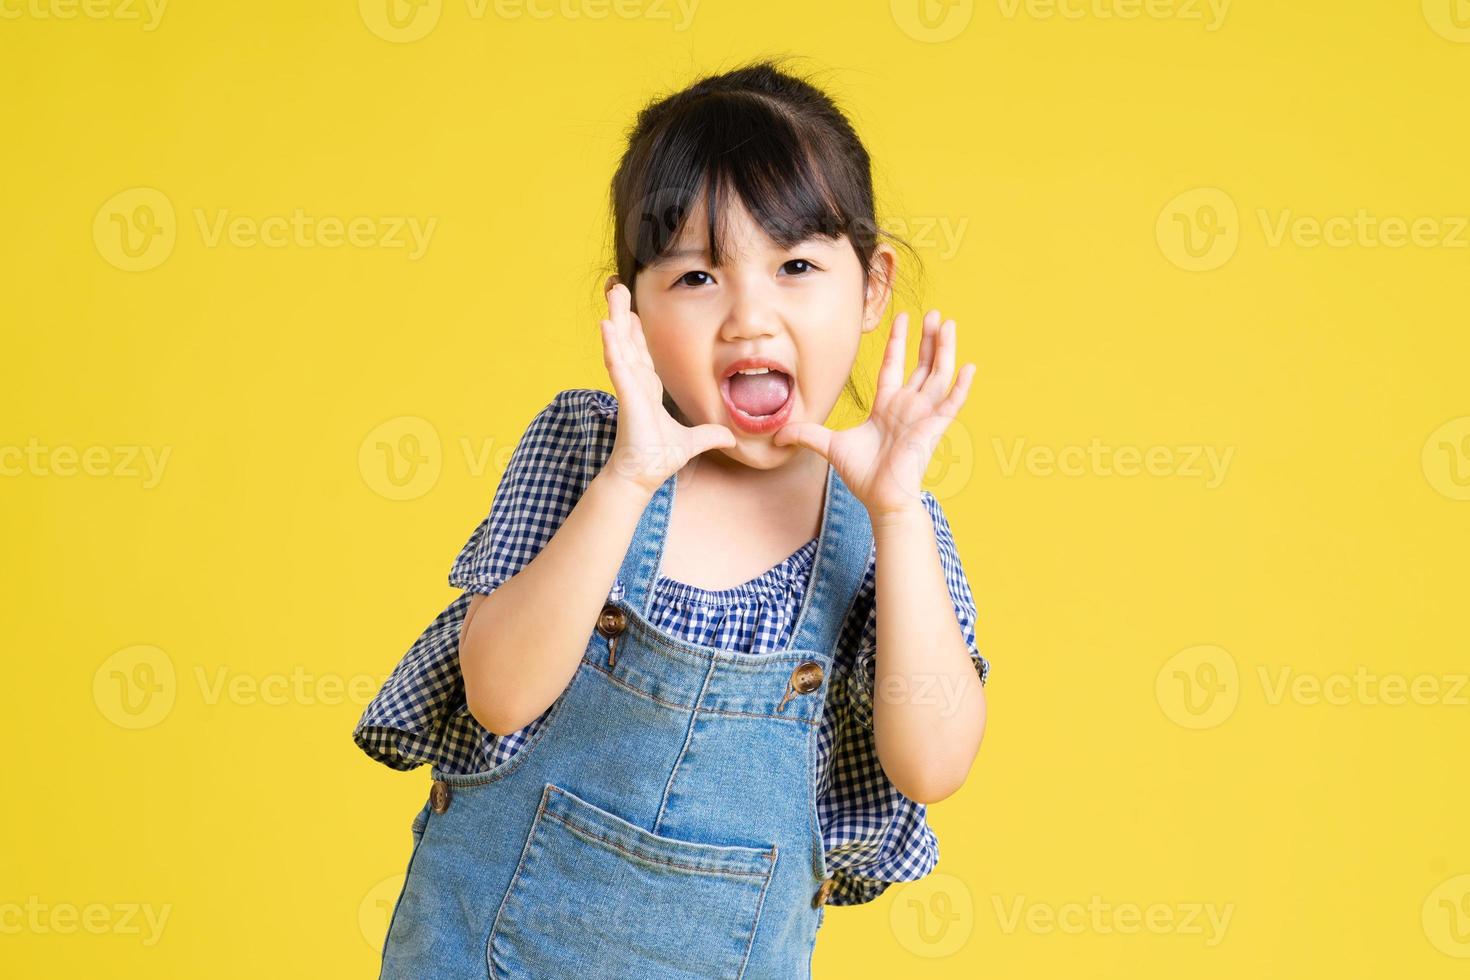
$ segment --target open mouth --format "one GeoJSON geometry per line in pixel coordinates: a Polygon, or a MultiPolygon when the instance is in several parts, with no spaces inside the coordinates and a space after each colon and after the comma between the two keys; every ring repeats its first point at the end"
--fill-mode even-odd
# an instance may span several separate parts
{"type": "Polygon", "coordinates": [[[754,434],[770,433],[784,425],[792,412],[795,398],[794,376],[778,362],[763,358],[747,358],[728,366],[720,379],[721,394],[731,420],[739,429],[754,434]]]}

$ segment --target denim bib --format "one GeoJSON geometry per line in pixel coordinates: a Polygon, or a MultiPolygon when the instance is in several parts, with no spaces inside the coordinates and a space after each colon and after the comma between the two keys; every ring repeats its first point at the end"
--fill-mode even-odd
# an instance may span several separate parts
{"type": "Polygon", "coordinates": [[[385,941],[381,977],[528,980],[809,978],[816,935],[832,885],[827,872],[816,798],[816,743],[841,628],[866,572],[872,541],[868,514],[829,464],[815,566],[789,650],[756,654],[695,645],[661,632],[647,620],[652,586],[659,572],[676,477],[668,477],[645,507],[620,570],[624,596],[604,607],[575,673],[530,741],[490,771],[456,775],[433,767],[430,795],[412,823],[413,850],[385,941]]]}

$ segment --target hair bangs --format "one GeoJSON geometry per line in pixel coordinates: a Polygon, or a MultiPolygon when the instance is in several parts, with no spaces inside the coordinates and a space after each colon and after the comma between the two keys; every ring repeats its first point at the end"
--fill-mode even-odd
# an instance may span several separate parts
{"type": "Polygon", "coordinates": [[[635,271],[656,261],[668,253],[703,199],[706,241],[712,264],[718,266],[729,249],[727,226],[732,197],[739,201],[774,244],[784,249],[815,236],[835,238],[847,232],[853,223],[815,164],[809,141],[787,116],[762,98],[736,95],[709,96],[667,120],[666,139],[645,170],[648,178],[633,222],[635,271]]]}

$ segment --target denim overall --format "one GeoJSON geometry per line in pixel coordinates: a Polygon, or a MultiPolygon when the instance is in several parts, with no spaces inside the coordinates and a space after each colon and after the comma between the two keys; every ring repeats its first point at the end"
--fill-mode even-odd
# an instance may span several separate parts
{"type": "Polygon", "coordinates": [[[657,630],[646,619],[675,489],[674,475],[657,490],[642,515],[621,568],[624,598],[605,606],[574,675],[529,743],[488,772],[453,775],[433,766],[430,798],[413,822],[413,853],[383,948],[382,980],[440,978],[531,980],[789,979],[809,977],[815,940],[830,889],[816,804],[816,741],[842,625],[867,568],[872,540],[868,514],[829,465],[816,560],[789,649],[758,655],[691,644],[657,630]]]}

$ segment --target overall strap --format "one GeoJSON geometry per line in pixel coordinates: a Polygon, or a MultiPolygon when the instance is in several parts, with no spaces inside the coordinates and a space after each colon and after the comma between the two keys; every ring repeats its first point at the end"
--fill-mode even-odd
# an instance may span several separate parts
{"type": "Polygon", "coordinates": [[[829,463],[826,497],[815,563],[794,630],[791,649],[828,656],[835,650],[848,613],[868,569],[873,539],[870,518],[865,508],[847,487],[829,463]]]}
{"type": "Polygon", "coordinates": [[[677,474],[669,476],[660,486],[642,513],[619,571],[619,578],[623,586],[623,601],[643,618],[648,619],[651,602],[653,585],[660,567],[677,474]]]}

